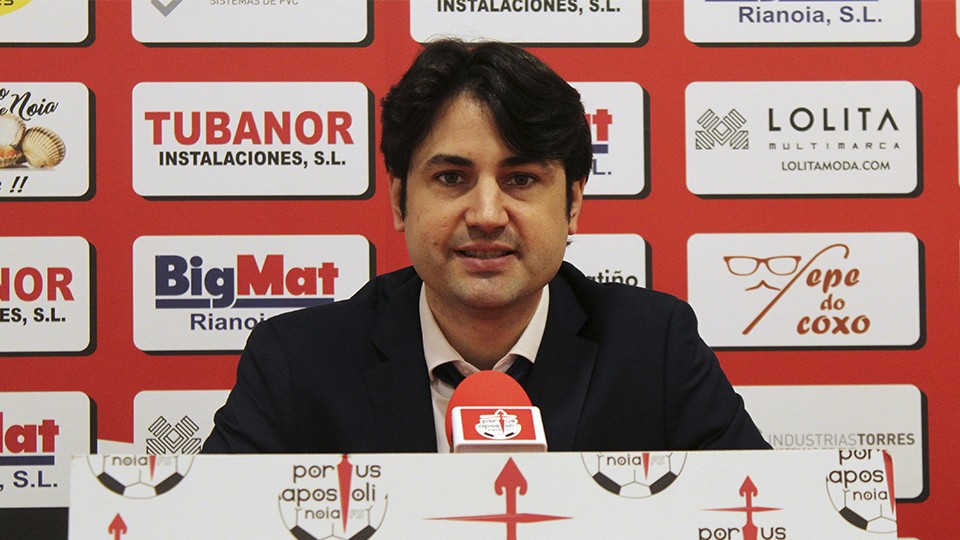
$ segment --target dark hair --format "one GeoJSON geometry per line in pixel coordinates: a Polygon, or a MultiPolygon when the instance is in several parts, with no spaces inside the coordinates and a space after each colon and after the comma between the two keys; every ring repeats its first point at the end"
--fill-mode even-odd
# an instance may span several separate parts
{"type": "Polygon", "coordinates": [[[567,181],[567,204],[569,213],[573,182],[588,176],[592,163],[592,146],[590,132],[579,93],[543,62],[520,47],[498,42],[466,43],[452,38],[426,44],[409,69],[382,100],[382,125],[381,148],[388,172],[401,181],[400,211],[405,209],[406,181],[413,150],[425,140],[434,123],[437,112],[449,101],[462,94],[467,94],[483,103],[491,114],[505,145],[519,154],[537,159],[560,160],[563,164],[567,181]]]}

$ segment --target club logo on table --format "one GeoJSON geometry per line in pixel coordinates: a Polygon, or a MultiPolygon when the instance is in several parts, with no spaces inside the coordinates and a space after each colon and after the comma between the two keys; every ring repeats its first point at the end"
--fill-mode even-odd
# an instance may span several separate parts
{"type": "Polygon", "coordinates": [[[148,499],[160,496],[172,490],[183,481],[192,466],[194,457],[181,455],[177,456],[92,455],[87,458],[89,469],[103,487],[126,498],[135,499],[148,499]]]}
{"type": "Polygon", "coordinates": [[[867,449],[839,450],[838,455],[838,468],[830,472],[826,478],[826,485],[829,498],[833,506],[846,521],[857,528],[874,533],[888,533],[897,531],[892,459],[884,452],[884,468],[880,469],[867,464],[881,450],[867,449]]]}
{"type": "MultiPolygon", "coordinates": [[[[747,476],[739,487],[738,493],[741,500],[741,506],[714,508],[703,509],[706,511],[739,514],[744,514],[744,524],[737,526],[719,526],[712,524],[706,527],[698,527],[698,540],[729,540],[735,538],[746,540],[768,539],[785,540],[789,538],[786,527],[777,525],[775,518],[759,517],[766,513],[782,510],[782,508],[762,506],[755,504],[754,498],[762,499],[760,488],[747,476]]],[[[732,520],[722,520],[732,522],[732,520]]]]}
{"type": "Polygon", "coordinates": [[[919,256],[916,238],[907,233],[860,233],[847,235],[823,234],[694,235],[689,241],[690,299],[702,320],[704,338],[711,346],[758,346],[767,345],[796,346],[912,345],[920,338],[919,301],[919,256]]]}
{"type": "Polygon", "coordinates": [[[382,474],[382,466],[375,463],[362,463],[362,456],[343,455],[339,462],[315,462],[292,465],[290,485],[279,493],[278,498],[282,523],[297,540],[342,539],[368,539],[376,533],[385,519],[387,508],[387,494],[378,490],[378,483],[382,474]],[[354,464],[351,460],[361,459],[360,463],[354,464]]]}
{"type": "Polygon", "coordinates": [[[518,538],[517,529],[519,524],[531,524],[550,521],[572,519],[568,517],[533,513],[518,512],[518,496],[526,495],[528,491],[528,483],[512,458],[508,458],[507,462],[493,483],[494,491],[497,495],[504,497],[506,510],[503,514],[496,514],[427,518],[433,521],[454,521],[471,522],[502,523],[506,525],[506,540],[514,540],[518,538]]]}
{"type": "Polygon", "coordinates": [[[585,453],[581,455],[584,466],[591,477],[600,487],[618,496],[633,499],[647,498],[662,492],[672,485],[682,472],[686,459],[686,453],[678,452],[654,453],[649,452],[637,453],[625,453],[609,452],[593,454],[585,453]]]}

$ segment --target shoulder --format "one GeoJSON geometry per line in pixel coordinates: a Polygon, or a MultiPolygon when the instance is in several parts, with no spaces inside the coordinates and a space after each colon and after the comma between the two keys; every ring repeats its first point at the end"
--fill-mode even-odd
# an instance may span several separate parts
{"type": "Polygon", "coordinates": [[[272,332],[282,341],[311,342],[336,336],[340,338],[367,332],[374,326],[381,312],[390,304],[409,302],[407,298],[415,290],[418,296],[421,280],[411,266],[403,269],[374,277],[350,298],[343,300],[293,311],[275,316],[257,326],[252,333],[272,332]]]}
{"type": "Polygon", "coordinates": [[[641,321],[656,320],[663,320],[679,309],[683,311],[690,310],[689,306],[683,301],[670,294],[636,286],[613,282],[599,283],[587,277],[578,269],[564,261],[557,277],[572,290],[579,303],[588,314],[593,316],[606,314],[619,315],[641,321]]]}

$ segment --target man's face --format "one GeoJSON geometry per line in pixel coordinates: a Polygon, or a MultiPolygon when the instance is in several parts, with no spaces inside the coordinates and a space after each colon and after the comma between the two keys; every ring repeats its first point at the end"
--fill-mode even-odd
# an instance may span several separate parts
{"type": "Polygon", "coordinates": [[[466,310],[478,314],[496,315],[504,310],[532,314],[542,289],[555,275],[563,258],[568,235],[576,232],[585,179],[573,184],[569,219],[567,213],[566,179],[562,163],[557,160],[540,160],[516,154],[505,146],[489,113],[481,103],[468,95],[460,95],[440,110],[428,137],[413,151],[407,180],[405,215],[400,208],[400,180],[391,179],[391,195],[395,228],[405,233],[409,255],[418,274],[423,278],[432,310],[450,313],[466,310]]]}

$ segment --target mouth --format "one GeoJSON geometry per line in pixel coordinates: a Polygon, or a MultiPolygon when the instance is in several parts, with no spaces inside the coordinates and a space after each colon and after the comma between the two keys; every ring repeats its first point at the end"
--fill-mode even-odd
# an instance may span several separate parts
{"type": "Polygon", "coordinates": [[[493,259],[507,256],[513,253],[513,251],[507,250],[458,250],[457,253],[464,257],[479,259],[493,259]]]}

